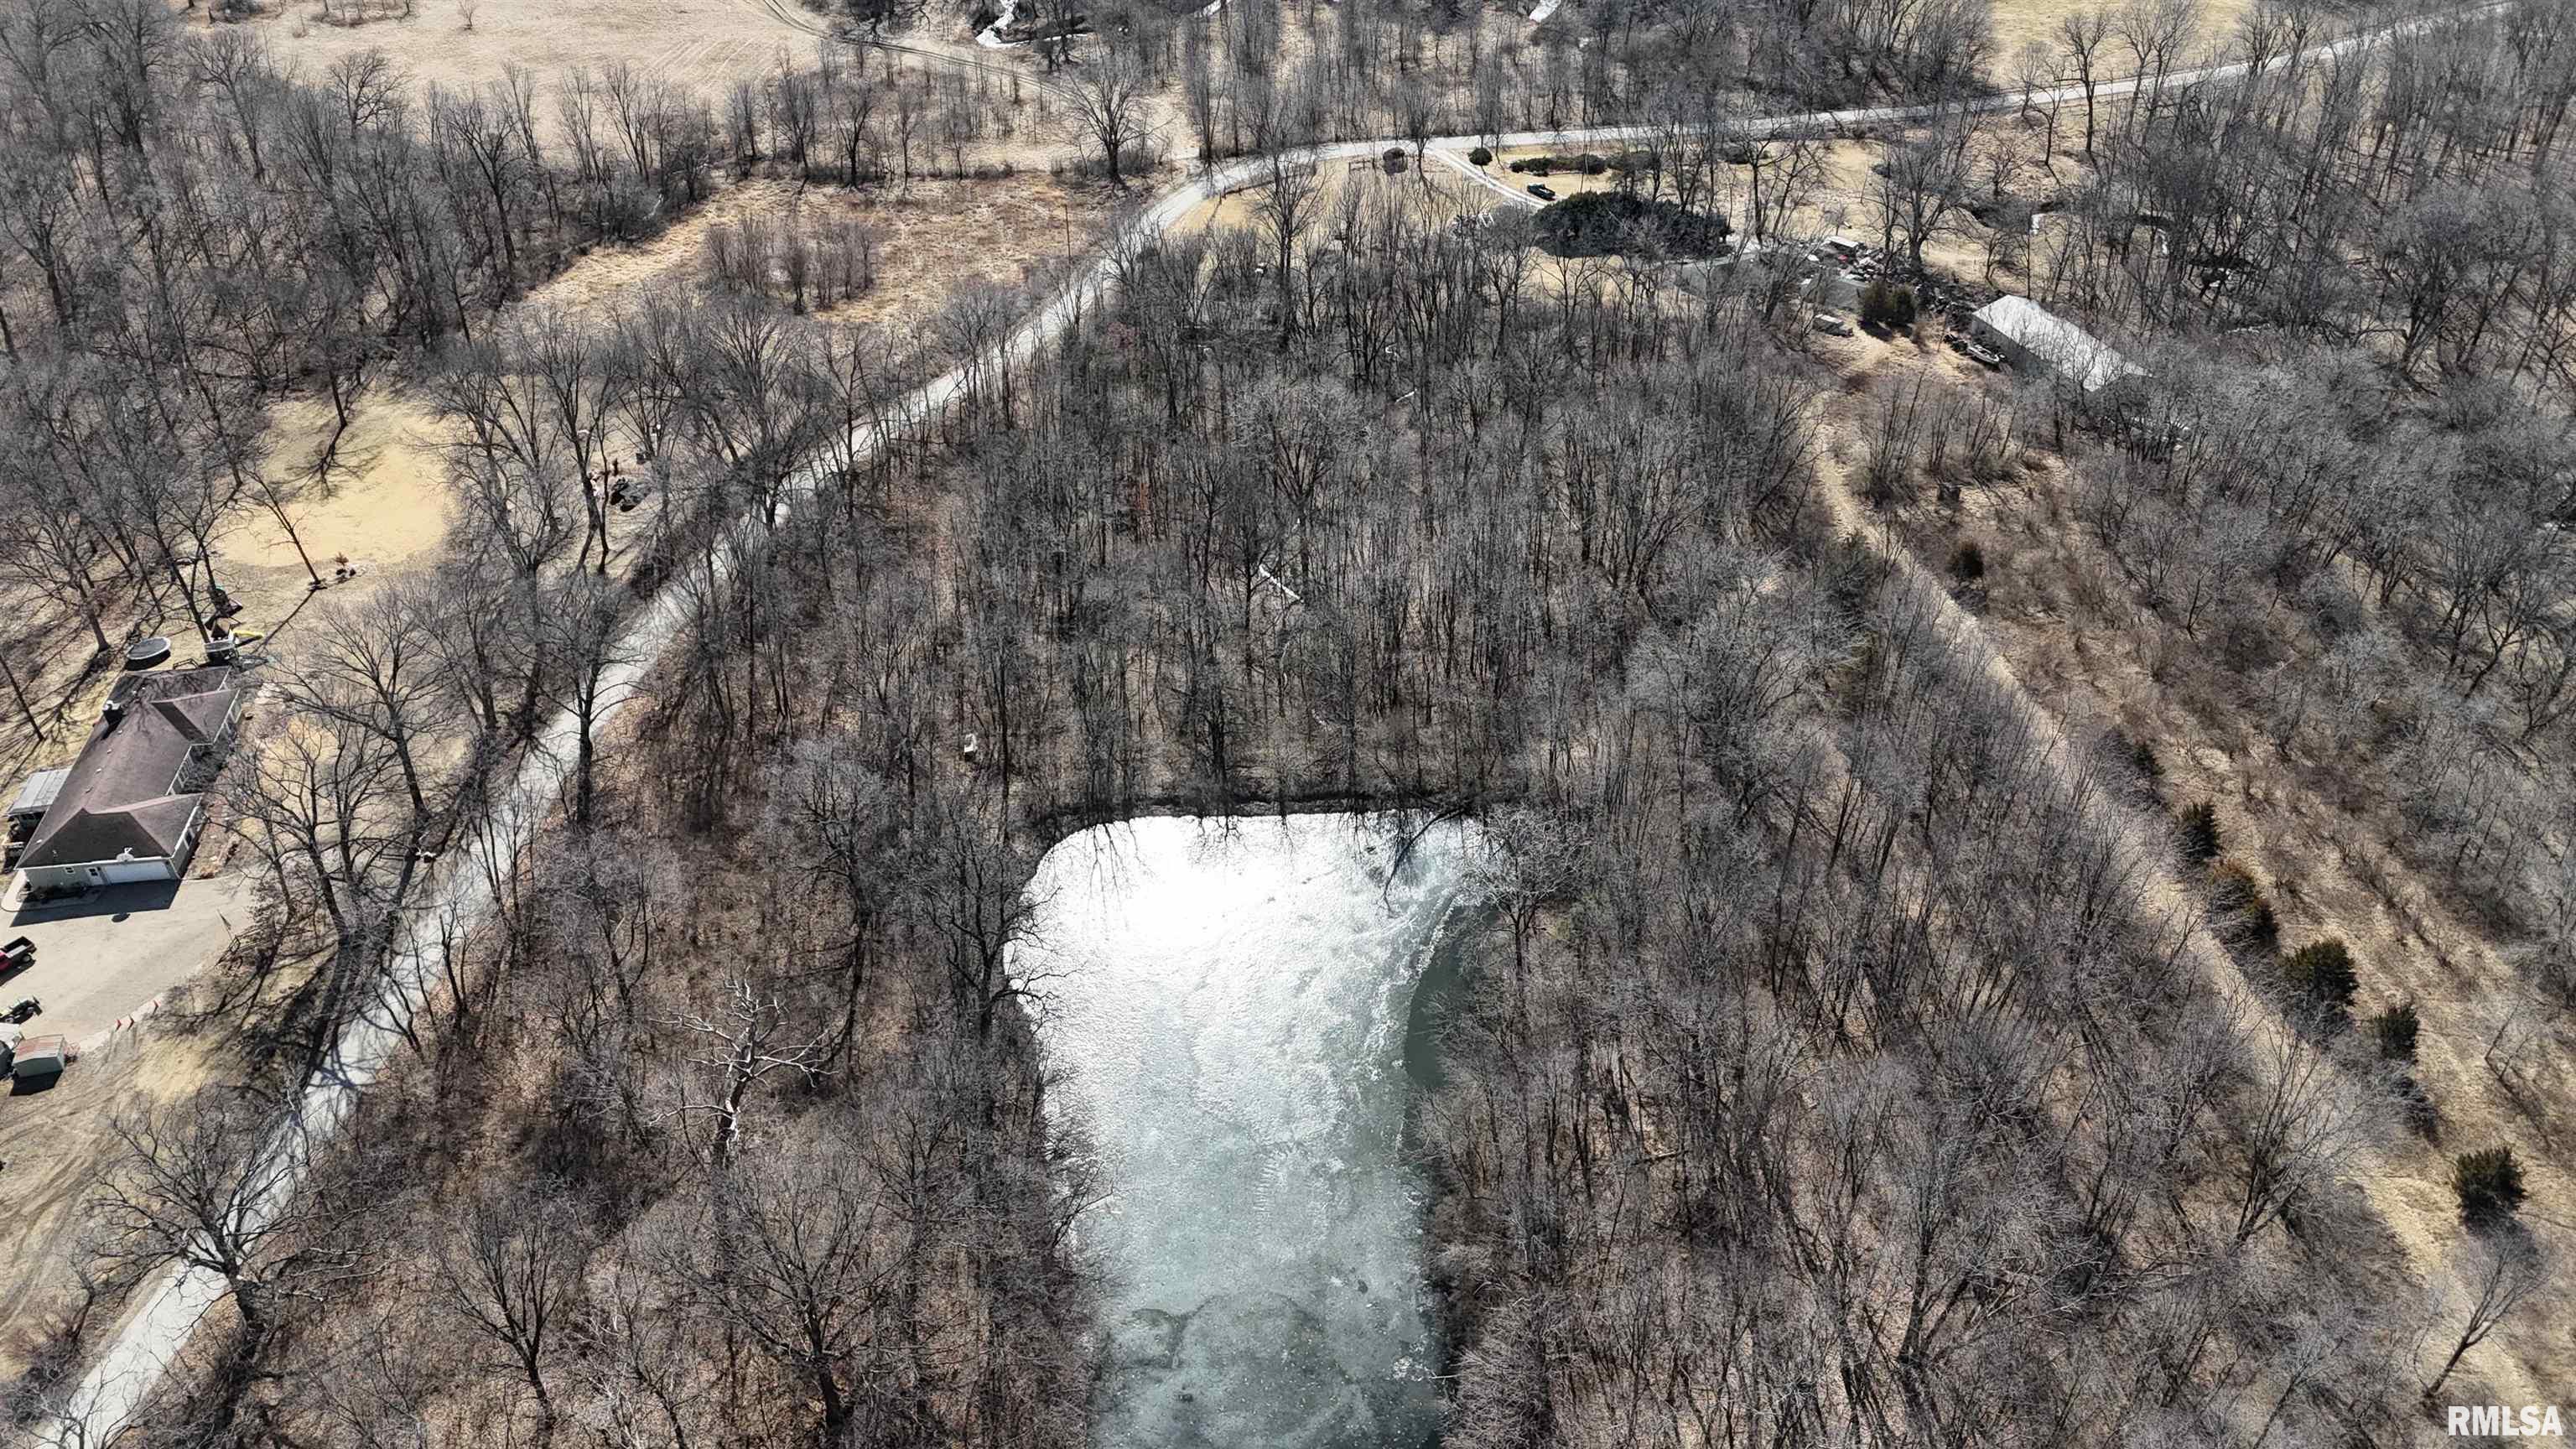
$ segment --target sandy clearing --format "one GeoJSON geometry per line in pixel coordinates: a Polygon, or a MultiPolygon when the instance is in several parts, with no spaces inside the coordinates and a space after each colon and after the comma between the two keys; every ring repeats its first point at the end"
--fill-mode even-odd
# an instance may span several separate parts
{"type": "MultiPolygon", "coordinates": [[[[328,487],[305,481],[286,506],[311,567],[329,581],[341,563],[359,570],[357,582],[334,587],[335,597],[428,566],[441,557],[448,530],[448,501],[439,446],[446,430],[418,397],[395,382],[370,387],[352,406],[350,426],[338,445],[328,487]]],[[[306,601],[311,577],[288,532],[268,510],[253,504],[240,511],[218,542],[218,575],[243,608],[236,625],[272,633],[306,601]]],[[[307,471],[334,431],[335,415],[326,399],[298,397],[273,408],[267,438],[273,476],[307,471]]]]}

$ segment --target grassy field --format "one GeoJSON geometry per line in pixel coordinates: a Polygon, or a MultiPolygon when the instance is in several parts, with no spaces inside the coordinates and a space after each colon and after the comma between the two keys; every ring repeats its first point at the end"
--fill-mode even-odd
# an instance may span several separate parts
{"type": "Polygon", "coordinates": [[[734,82],[774,72],[782,58],[810,64],[817,38],[792,5],[782,10],[755,0],[417,0],[413,13],[346,25],[327,21],[317,0],[284,0],[250,25],[283,56],[317,71],[346,56],[380,49],[418,81],[450,87],[480,88],[516,66],[546,80],[580,66],[596,75],[621,62],[643,75],[691,87],[719,101],[734,82]]]}
{"type": "MultiPolygon", "coordinates": [[[[2023,50],[2034,43],[2049,52],[2046,74],[2061,74],[2065,68],[2056,58],[2062,26],[2068,16],[2097,7],[2118,12],[2117,3],[2078,4],[2071,0],[2001,0],[1991,8],[1995,47],[1989,74],[2000,85],[2010,86],[2019,80],[2023,50]]],[[[2194,0],[2195,40],[2184,47],[2185,66],[2200,64],[2197,57],[2231,43],[2239,20],[2251,7],[2250,0],[2194,0]]],[[[2115,24],[2103,66],[2110,74],[2128,74],[2137,69],[2134,59],[2121,48],[2115,24]]]]}

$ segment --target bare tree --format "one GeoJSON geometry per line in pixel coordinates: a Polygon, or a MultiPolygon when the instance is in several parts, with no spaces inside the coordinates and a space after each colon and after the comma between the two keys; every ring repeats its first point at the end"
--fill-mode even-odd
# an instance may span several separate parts
{"type": "Polygon", "coordinates": [[[2291,1027],[2267,1023],[2261,1027],[2240,1163],[2235,1179],[2233,1241],[2240,1245],[2297,1205],[2305,1195],[2330,1183],[2361,1144],[2366,1122],[2359,1103],[2343,1090],[2332,1061],[2324,1047],[2291,1027]]]}
{"type": "Polygon", "coordinates": [[[2099,65],[2103,47],[2111,35],[2114,20],[2108,11],[2098,7],[2069,13],[2061,18],[2057,38],[2068,66],[2083,92],[2085,110],[2083,150],[2088,157],[2094,153],[2096,128],[2096,97],[2102,78],[2099,65]]]}
{"type": "Polygon", "coordinates": [[[218,1089],[195,1101],[184,1100],[115,1113],[107,1124],[112,1145],[86,1203],[96,1234],[94,1244],[100,1259],[137,1274],[173,1265],[220,1277],[243,1322],[245,1339],[255,1344],[276,1324],[280,1295],[291,1287],[284,1250],[312,1225],[315,1199],[295,1190],[304,1162],[304,1146],[291,1127],[280,1127],[270,1101],[218,1089]]]}
{"type": "Polygon", "coordinates": [[[1130,151],[1152,135],[1152,104],[1159,87],[1141,59],[1121,46],[1107,45],[1093,58],[1076,67],[1065,95],[1069,125],[1077,138],[1088,140],[1100,155],[1110,182],[1125,185],[1124,163],[1130,151]]]}
{"type": "Polygon", "coordinates": [[[549,1356],[560,1347],[580,1298],[581,1269],[589,1250],[589,1224],[569,1185],[541,1180],[523,1184],[483,1185],[464,1200],[458,1221],[437,1253],[435,1275],[443,1308],[467,1329],[505,1352],[514,1370],[524,1376],[539,1406],[541,1437],[552,1434],[557,1406],[544,1376],[549,1356]]]}
{"type": "Polygon", "coordinates": [[[1970,145],[1976,131],[1964,115],[1938,121],[1924,136],[1895,148],[1872,180],[1871,197],[1881,216],[1883,242],[1892,249],[1894,235],[1903,234],[1908,260],[1917,274],[1923,269],[1923,249],[1971,198],[1974,175],[1970,145]]]}
{"type": "Polygon", "coordinates": [[[575,573],[549,593],[550,602],[540,615],[545,631],[544,655],[552,666],[543,692],[573,721],[574,740],[572,820],[577,827],[589,828],[595,816],[597,736],[604,714],[620,701],[610,693],[614,674],[630,661],[617,586],[593,573],[575,573]]]}
{"type": "Polygon", "coordinates": [[[1253,212],[1271,247],[1277,297],[1279,335],[1283,343],[1295,335],[1296,319],[1294,274],[1299,243],[1313,224],[1323,185],[1313,161],[1294,161],[1275,151],[1266,160],[1267,183],[1253,198],[1253,212]]]}
{"type": "Polygon", "coordinates": [[[2508,1230],[2474,1234],[2456,1257],[2451,1270],[2467,1308],[2458,1336],[2437,1375],[2422,1391],[2428,1401],[2440,1391],[2467,1352],[2484,1342],[2514,1311],[2546,1285],[2548,1264],[2540,1248],[2522,1231],[2508,1230]]]}
{"type": "Polygon", "coordinates": [[[745,1102],[752,1088],[765,1077],[784,1071],[809,1080],[823,1073],[824,1043],[793,1026],[785,1003],[776,993],[759,991],[748,981],[737,976],[726,984],[717,1007],[708,1013],[685,1013],[673,1024],[703,1041],[705,1053],[690,1060],[717,1073],[719,1085],[713,1098],[705,1102],[681,1101],[682,1110],[707,1111],[717,1119],[717,1130],[712,1145],[712,1160],[720,1168],[730,1162],[740,1139],[745,1102]]]}
{"type": "Polygon", "coordinates": [[[699,1237],[700,1270],[708,1293],[728,1321],[799,1376],[822,1406],[823,1443],[842,1443],[856,1416],[857,1356],[880,1332],[880,1319],[897,1300],[901,1259],[866,1163],[849,1145],[807,1135],[745,1170],[725,1174],[718,1183],[709,1230],[699,1237]]]}

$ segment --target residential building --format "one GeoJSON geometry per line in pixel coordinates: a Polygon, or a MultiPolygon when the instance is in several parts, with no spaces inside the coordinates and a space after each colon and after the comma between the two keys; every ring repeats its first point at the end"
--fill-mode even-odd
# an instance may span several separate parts
{"type": "Polygon", "coordinates": [[[29,888],[51,891],[180,878],[204,824],[205,791],[235,732],[241,700],[230,669],[202,668],[137,674],[120,681],[87,743],[40,820],[19,861],[19,873],[29,888]]]}

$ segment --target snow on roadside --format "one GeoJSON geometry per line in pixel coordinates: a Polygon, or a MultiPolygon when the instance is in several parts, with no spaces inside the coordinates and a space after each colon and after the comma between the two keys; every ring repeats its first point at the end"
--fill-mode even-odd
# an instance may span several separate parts
{"type": "Polygon", "coordinates": [[[993,23],[977,34],[976,42],[979,46],[990,49],[999,49],[1022,43],[1003,39],[1001,32],[1014,22],[1017,0],[1004,0],[1001,11],[993,23]]]}

